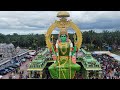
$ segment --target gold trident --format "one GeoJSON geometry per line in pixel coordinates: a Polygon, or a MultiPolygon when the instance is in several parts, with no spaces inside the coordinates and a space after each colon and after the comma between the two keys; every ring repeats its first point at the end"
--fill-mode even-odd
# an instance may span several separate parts
{"type": "Polygon", "coordinates": [[[74,37],[74,42],[76,42],[76,34],[74,32],[73,39],[74,37]]]}
{"type": "Polygon", "coordinates": [[[52,34],[51,39],[52,37],[52,43],[53,41],[54,36],[52,34]]]}

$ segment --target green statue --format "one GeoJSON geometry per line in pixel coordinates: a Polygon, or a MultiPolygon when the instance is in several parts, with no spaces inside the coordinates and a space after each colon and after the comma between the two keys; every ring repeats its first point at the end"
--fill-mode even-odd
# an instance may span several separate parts
{"type": "Polygon", "coordinates": [[[67,31],[68,30],[62,29],[59,34],[58,39],[56,43],[56,44],[54,49],[54,46],[52,46],[53,58],[55,61],[49,68],[49,72],[50,72],[52,78],[55,79],[72,79],[74,78],[76,73],[80,70],[80,65],[76,63],[76,60],[75,53],[77,49],[75,44],[74,48],[73,45],[70,39],[69,38],[67,31]]]}

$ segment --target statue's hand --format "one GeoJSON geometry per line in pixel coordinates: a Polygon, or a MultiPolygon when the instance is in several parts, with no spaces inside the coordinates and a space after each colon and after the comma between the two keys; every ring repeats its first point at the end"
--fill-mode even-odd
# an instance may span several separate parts
{"type": "Polygon", "coordinates": [[[75,42],[75,47],[77,44],[77,42],[75,42]]]}
{"type": "Polygon", "coordinates": [[[57,60],[57,59],[56,55],[52,55],[53,60],[57,60]]]}
{"type": "Polygon", "coordinates": [[[72,61],[75,65],[76,63],[76,57],[74,56],[72,56],[72,61]]]}

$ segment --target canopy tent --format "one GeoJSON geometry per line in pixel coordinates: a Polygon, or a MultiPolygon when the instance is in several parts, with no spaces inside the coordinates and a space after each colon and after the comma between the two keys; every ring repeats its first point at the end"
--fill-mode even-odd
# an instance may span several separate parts
{"type": "Polygon", "coordinates": [[[117,56],[113,58],[117,59],[116,60],[120,61],[120,56],[117,56]]]}
{"type": "Polygon", "coordinates": [[[120,56],[112,53],[108,51],[95,51],[91,53],[94,54],[106,54],[110,56],[119,61],[120,61],[120,56]]]}
{"type": "Polygon", "coordinates": [[[104,54],[110,54],[110,52],[108,51],[95,51],[91,53],[94,54],[101,54],[99,55],[104,54]]]}
{"type": "Polygon", "coordinates": [[[110,56],[119,61],[120,61],[120,56],[112,53],[109,53],[111,54],[107,54],[110,56]]]}

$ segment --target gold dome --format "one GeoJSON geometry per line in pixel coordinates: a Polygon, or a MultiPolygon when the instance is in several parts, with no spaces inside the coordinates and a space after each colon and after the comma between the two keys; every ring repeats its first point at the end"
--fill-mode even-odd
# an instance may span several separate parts
{"type": "Polygon", "coordinates": [[[57,15],[57,17],[70,17],[70,14],[66,11],[59,11],[57,15]]]}

